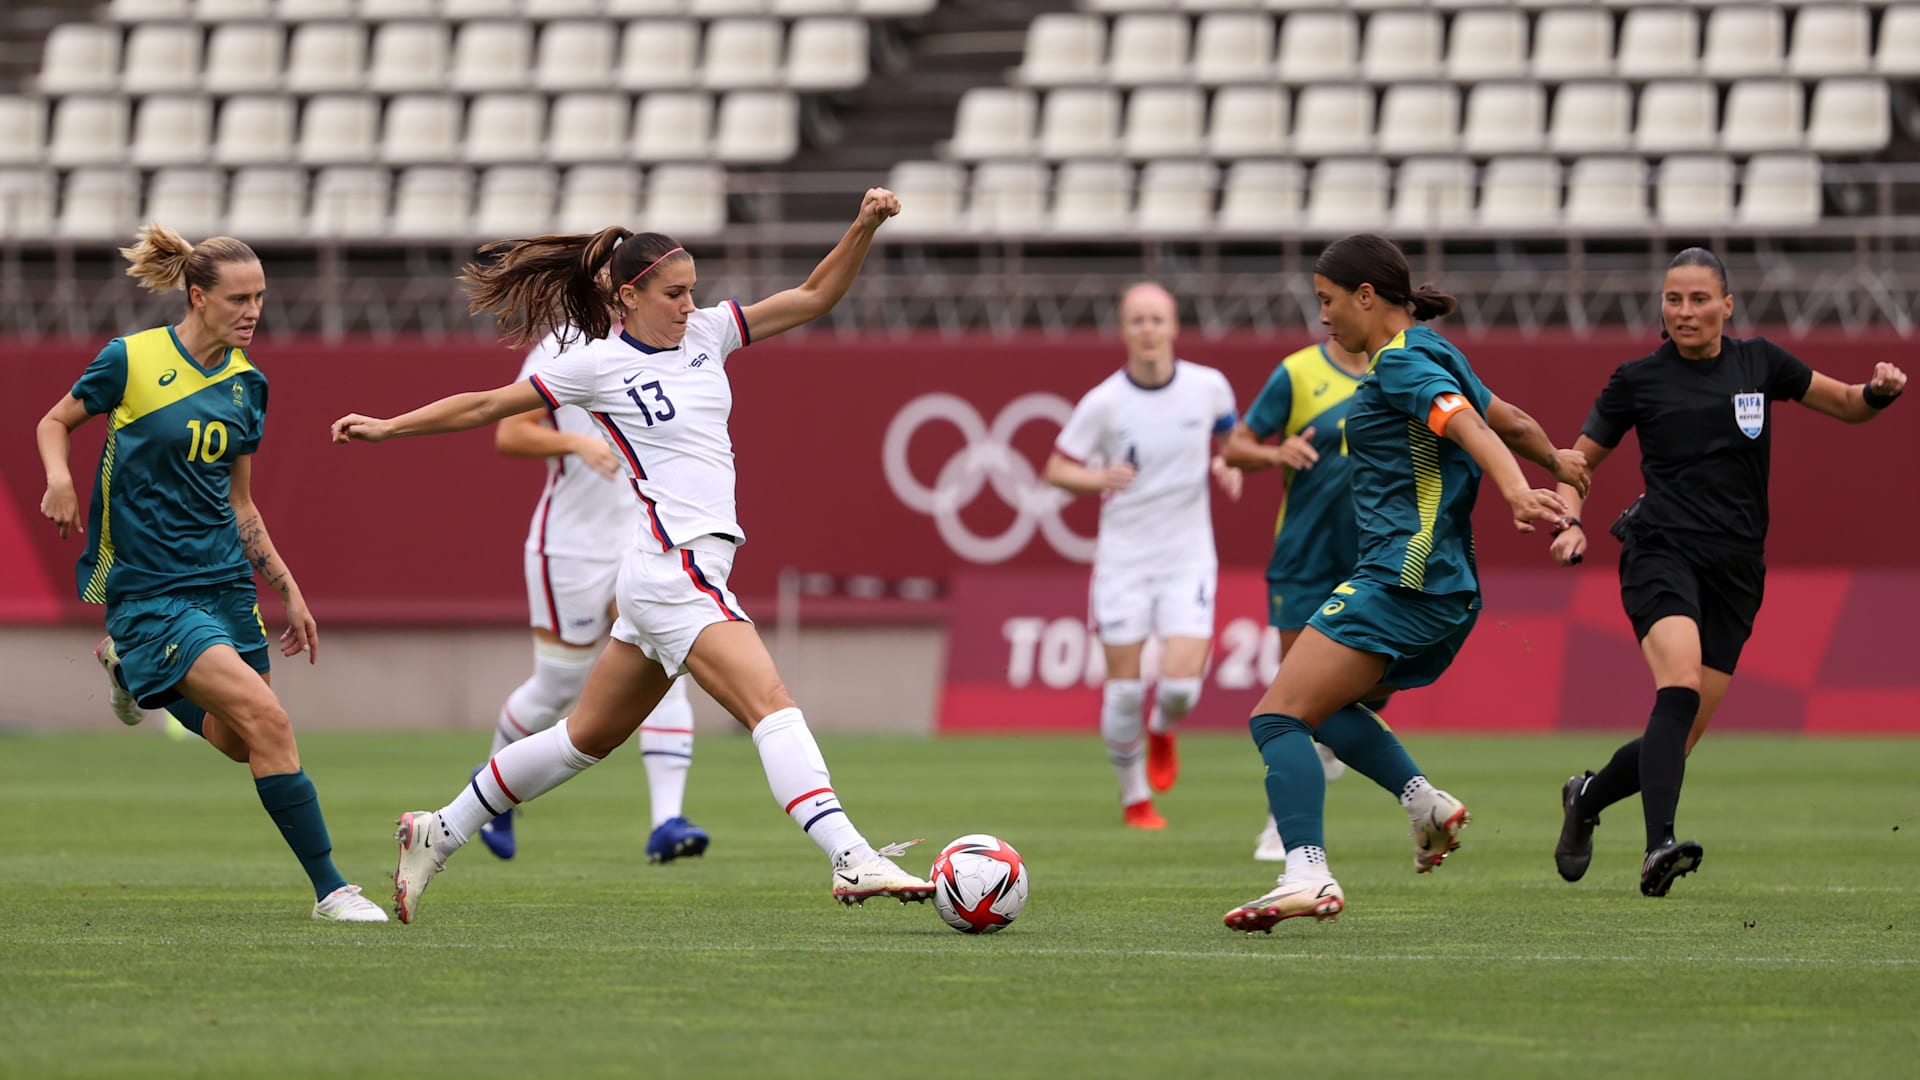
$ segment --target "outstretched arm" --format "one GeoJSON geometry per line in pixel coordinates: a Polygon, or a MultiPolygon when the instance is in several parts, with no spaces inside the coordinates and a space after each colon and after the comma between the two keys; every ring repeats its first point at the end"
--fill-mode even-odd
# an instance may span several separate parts
{"type": "Polygon", "coordinates": [[[245,556],[261,580],[281,596],[289,625],[280,638],[283,656],[291,657],[306,651],[312,664],[317,662],[317,625],[290,570],[278,553],[264,523],[264,519],[251,494],[251,465],[253,454],[234,458],[230,483],[230,500],[245,556]]]}
{"type": "Polygon", "coordinates": [[[1876,364],[1872,378],[1865,384],[1846,384],[1816,371],[1801,402],[1814,410],[1850,423],[1864,423],[1876,417],[1883,408],[1904,391],[1906,376],[1900,368],[1890,363],[1882,362],[1876,364]]]}
{"type": "Polygon", "coordinates": [[[1577,452],[1555,448],[1541,427],[1530,415],[1511,403],[1494,395],[1485,414],[1487,424],[1513,453],[1546,469],[1564,486],[1570,486],[1583,495],[1590,481],[1590,466],[1577,452]]]}
{"type": "Polygon", "coordinates": [[[858,274],[880,224],[900,211],[899,199],[888,189],[875,188],[867,190],[854,223],[833,250],[818,264],[804,283],[745,307],[742,312],[751,341],[761,341],[825,315],[841,300],[858,274]]]}
{"type": "Polygon", "coordinates": [[[1516,529],[1524,533],[1534,532],[1535,523],[1553,523],[1566,514],[1566,506],[1553,492],[1530,488],[1517,461],[1500,438],[1459,394],[1443,394],[1436,400],[1428,421],[1430,427],[1439,427],[1441,435],[1466,450],[1494,482],[1510,507],[1516,529]],[[1448,398],[1456,400],[1458,405],[1448,405],[1448,398]]]}
{"type": "Polygon", "coordinates": [[[69,395],[59,400],[37,424],[36,439],[46,478],[46,488],[41,503],[41,513],[57,527],[61,538],[84,530],[70,468],[70,433],[91,418],[80,399],[69,395]]]}
{"type": "Polygon", "coordinates": [[[342,444],[356,441],[379,442],[390,438],[449,433],[477,428],[516,414],[543,407],[545,403],[530,381],[523,380],[493,390],[452,395],[394,418],[383,420],[352,413],[335,421],[331,429],[332,442],[342,444]]]}
{"type": "Polygon", "coordinates": [[[570,455],[578,456],[591,468],[607,477],[618,477],[621,465],[611,448],[602,440],[593,436],[563,432],[544,422],[545,410],[507,416],[496,425],[496,449],[505,456],[540,459],[563,457],[570,455]]]}
{"type": "MultiPolygon", "coordinates": [[[[1569,484],[1561,483],[1556,492],[1567,508],[1566,517],[1557,525],[1549,553],[1560,566],[1572,566],[1582,561],[1587,548],[1587,538],[1580,521],[1584,500],[1591,488],[1587,486],[1577,490],[1569,484]]],[[[1614,450],[1583,434],[1577,437],[1573,450],[1584,458],[1590,482],[1591,476],[1614,450]]]]}

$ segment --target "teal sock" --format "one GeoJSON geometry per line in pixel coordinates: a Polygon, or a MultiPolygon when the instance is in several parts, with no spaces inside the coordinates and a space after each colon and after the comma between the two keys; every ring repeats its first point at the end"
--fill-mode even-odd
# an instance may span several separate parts
{"type": "Polygon", "coordinates": [[[256,788],[263,806],[279,827],[287,844],[298,858],[314,886],[316,901],[347,884],[332,863],[330,839],[314,786],[302,769],[291,774],[279,774],[255,778],[256,788]]]}
{"type": "Polygon", "coordinates": [[[1305,846],[1324,848],[1324,806],[1326,783],[1323,767],[1313,744],[1313,729],[1297,718],[1280,714],[1260,714],[1250,719],[1250,729],[1267,767],[1265,784],[1270,810],[1289,850],[1305,846]]]}
{"type": "Polygon", "coordinates": [[[1347,765],[1376,783],[1397,799],[1403,794],[1407,783],[1422,773],[1378,713],[1364,705],[1355,704],[1336,712],[1317,729],[1314,736],[1347,765]]]}

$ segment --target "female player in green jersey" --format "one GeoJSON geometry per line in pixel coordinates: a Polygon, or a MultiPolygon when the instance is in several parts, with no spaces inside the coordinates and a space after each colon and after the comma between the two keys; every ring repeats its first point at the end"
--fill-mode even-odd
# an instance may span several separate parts
{"type": "MultiPolygon", "coordinates": [[[[1289,846],[1286,871],[1273,890],[1226,913],[1227,927],[1250,932],[1296,916],[1332,919],[1344,908],[1344,894],[1327,867],[1323,822],[1325,778],[1313,743],[1332,718],[1353,704],[1435,682],[1454,658],[1477,619],[1480,603],[1470,518],[1482,471],[1491,474],[1521,531],[1557,521],[1566,508],[1555,493],[1528,485],[1509,446],[1579,489],[1587,481],[1584,461],[1571,451],[1556,450],[1531,418],[1492,395],[1462,354],[1437,333],[1416,323],[1452,312],[1453,298],[1429,286],[1411,287],[1409,266],[1400,248],[1376,234],[1357,234],[1330,245],[1316,261],[1314,280],[1323,322],[1341,347],[1373,357],[1348,413],[1345,435],[1360,538],[1358,565],[1312,615],[1249,724],[1264,760],[1270,808],[1289,846]]],[[[1419,873],[1439,866],[1470,817],[1462,803],[1430,785],[1384,724],[1352,724],[1351,742],[1332,747],[1349,765],[1367,759],[1375,782],[1399,781],[1400,800],[1410,815],[1419,873]]]]}
{"type": "Polygon", "coordinates": [[[171,229],[149,224],[126,255],[130,274],[150,291],[186,290],[187,308],[180,322],[113,339],[37,426],[38,446],[48,480],[41,511],[65,536],[84,529],[88,545],[77,566],[80,598],[105,605],[109,635],[95,652],[111,679],[113,709],[124,723],[138,724],[147,709],[164,707],[218,750],[250,766],[260,800],[311,879],[316,898],[311,917],[326,921],[386,921],[385,913],[338,873],[314,786],[301,767],[291,723],[269,684],[268,640],[252,580],[256,570],[282,597],[290,625],[280,640],[283,654],[316,656],[317,628],[303,596],[269,536],[249,486],[267,407],[267,381],[246,355],[262,309],[266,280],[258,258],[245,243],[225,236],[190,245],[171,229]],[[103,413],[110,419],[88,518],[83,523],[69,463],[71,431],[103,413]]]}

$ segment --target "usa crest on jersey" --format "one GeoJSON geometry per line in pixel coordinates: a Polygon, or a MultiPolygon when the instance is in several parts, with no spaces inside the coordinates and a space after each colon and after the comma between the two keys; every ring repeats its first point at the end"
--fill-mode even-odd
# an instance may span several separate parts
{"type": "Polygon", "coordinates": [[[1761,393],[1741,393],[1733,396],[1736,420],[1742,433],[1751,439],[1756,439],[1763,430],[1765,418],[1765,395],[1761,393]]]}

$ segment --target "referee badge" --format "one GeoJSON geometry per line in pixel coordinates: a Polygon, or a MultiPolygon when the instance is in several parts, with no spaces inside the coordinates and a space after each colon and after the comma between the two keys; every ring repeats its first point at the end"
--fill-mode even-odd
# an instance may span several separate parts
{"type": "Polygon", "coordinates": [[[1765,397],[1763,393],[1741,393],[1733,396],[1736,420],[1742,433],[1751,439],[1757,438],[1763,430],[1765,418],[1765,397]]]}

